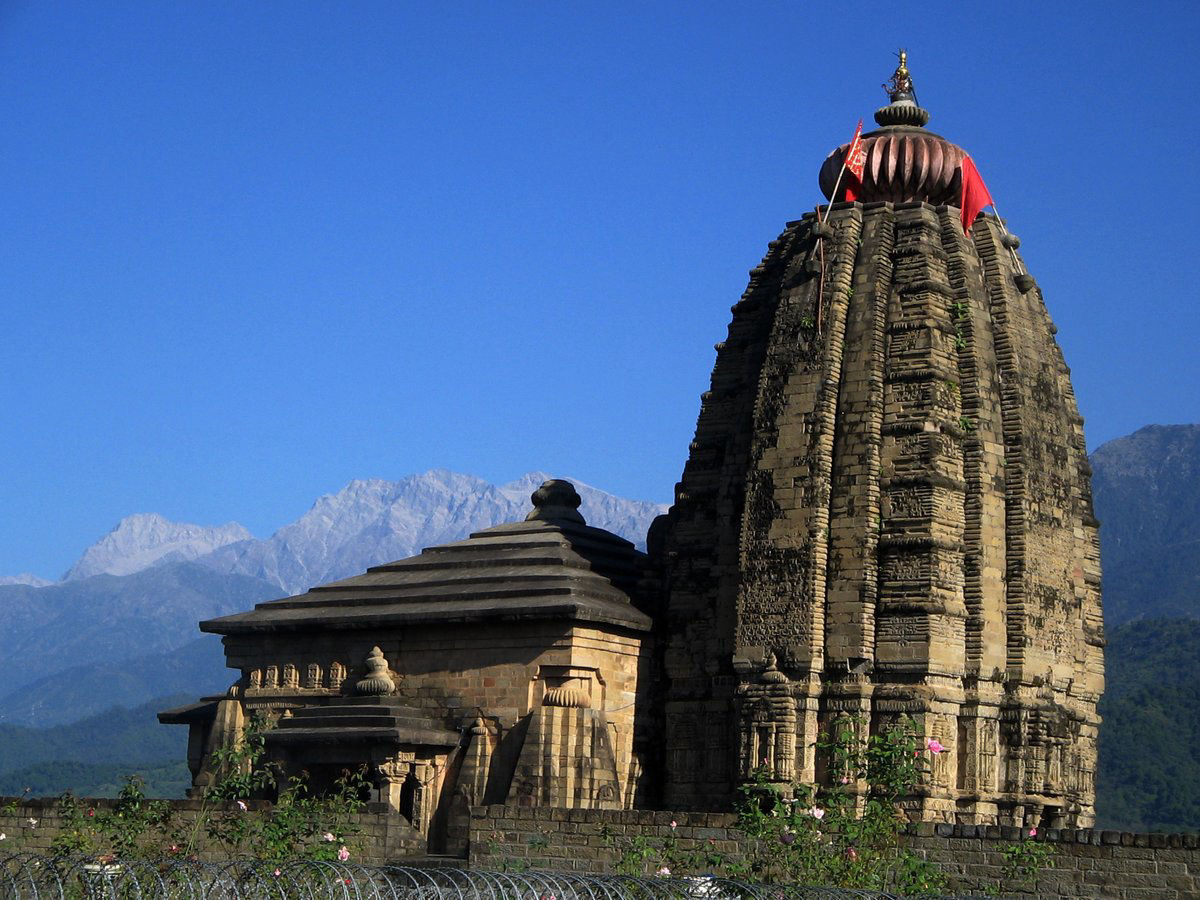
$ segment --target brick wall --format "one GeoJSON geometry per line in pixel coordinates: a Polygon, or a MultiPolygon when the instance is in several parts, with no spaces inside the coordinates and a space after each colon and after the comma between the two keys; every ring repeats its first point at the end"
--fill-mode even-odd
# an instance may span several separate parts
{"type": "MultiPolygon", "coordinates": [[[[903,839],[948,875],[954,892],[979,892],[997,889],[1020,896],[1143,898],[1200,897],[1200,839],[1197,835],[1135,834],[1111,831],[1048,830],[1040,838],[1054,846],[1054,867],[1044,869],[1031,891],[1016,883],[999,883],[1004,872],[1001,848],[1019,838],[1019,830],[1007,827],[921,824],[903,839]]],[[[620,856],[607,834],[626,839],[641,835],[654,840],[673,835],[681,852],[708,846],[729,857],[737,854],[740,836],[734,827],[734,815],[633,811],[551,810],[497,805],[472,809],[469,864],[473,868],[540,868],[573,871],[611,871],[620,856]]]]}
{"type": "MultiPolygon", "coordinates": [[[[346,841],[354,850],[354,860],[366,864],[384,864],[398,858],[425,853],[425,841],[403,818],[393,814],[382,804],[370,804],[365,811],[352,817],[351,822],[359,831],[346,841]]],[[[0,798],[0,830],[6,837],[0,844],[0,855],[21,851],[49,853],[52,840],[63,828],[63,820],[58,811],[58,801],[54,798],[30,798],[26,799],[0,798]]],[[[189,832],[202,805],[199,800],[170,800],[172,817],[160,839],[164,850],[174,841],[181,843],[180,835],[189,832]]],[[[100,812],[112,807],[116,801],[105,799],[79,799],[84,809],[93,808],[100,812]]],[[[202,857],[218,856],[200,839],[198,855],[202,857]]],[[[251,801],[250,810],[268,808],[267,804],[251,801]]]]}

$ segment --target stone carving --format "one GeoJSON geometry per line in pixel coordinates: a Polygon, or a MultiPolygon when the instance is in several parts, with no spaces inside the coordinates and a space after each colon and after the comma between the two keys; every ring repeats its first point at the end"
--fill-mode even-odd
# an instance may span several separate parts
{"type": "Polygon", "coordinates": [[[380,696],[388,694],[395,690],[395,683],[388,674],[389,667],[388,662],[384,657],[380,647],[374,646],[365,660],[367,671],[366,676],[355,683],[355,689],[358,694],[366,696],[380,696]]]}
{"type": "Polygon", "coordinates": [[[309,664],[307,668],[304,687],[311,690],[320,689],[322,685],[322,670],[319,664],[314,662],[309,664]]]}
{"type": "Polygon", "coordinates": [[[340,691],[346,676],[346,671],[345,666],[340,662],[336,661],[331,664],[329,672],[329,686],[331,690],[340,691]]]}
{"type": "Polygon", "coordinates": [[[589,708],[591,704],[590,689],[595,677],[594,670],[574,667],[544,666],[539,677],[545,681],[545,688],[542,700],[542,706],[569,708],[589,708]]]}
{"type": "Polygon", "coordinates": [[[771,653],[757,683],[744,685],[738,691],[740,711],[740,774],[743,779],[749,779],[756,768],[766,769],[770,780],[787,783],[795,777],[796,711],[788,677],[777,668],[776,654],[771,653]]]}

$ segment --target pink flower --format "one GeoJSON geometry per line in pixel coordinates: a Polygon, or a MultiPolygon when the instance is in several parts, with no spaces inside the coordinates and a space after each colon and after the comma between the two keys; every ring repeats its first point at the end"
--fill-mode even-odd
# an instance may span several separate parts
{"type": "Polygon", "coordinates": [[[95,809],[93,808],[89,808],[87,814],[88,817],[94,817],[95,815],[95,809]]]}
{"type": "Polygon", "coordinates": [[[347,848],[343,844],[339,849],[337,856],[338,860],[344,862],[348,860],[350,856],[350,853],[347,848]]]}
{"type": "Polygon", "coordinates": [[[819,820],[823,819],[826,811],[821,808],[814,806],[809,811],[811,816],[819,821],[819,820]]]}
{"type": "Polygon", "coordinates": [[[674,819],[670,822],[670,826],[673,830],[677,827],[677,823],[674,819]]]}
{"type": "Polygon", "coordinates": [[[842,785],[843,784],[847,784],[851,781],[848,775],[843,775],[840,780],[842,785]]]}
{"type": "Polygon", "coordinates": [[[846,851],[846,857],[852,861],[857,859],[857,853],[855,847],[849,847],[846,851]]]}
{"type": "Polygon", "coordinates": [[[322,835],[322,839],[326,842],[332,842],[335,840],[335,836],[330,832],[326,832],[322,835]]]}
{"type": "Polygon", "coordinates": [[[943,745],[935,738],[931,738],[927,740],[927,749],[934,754],[940,754],[944,749],[943,745]]]}
{"type": "Polygon", "coordinates": [[[657,872],[658,875],[663,876],[669,876],[671,873],[670,868],[664,865],[657,872]]]}
{"type": "Polygon", "coordinates": [[[237,806],[242,812],[248,811],[248,807],[244,800],[239,799],[235,801],[237,806]]]}
{"type": "Polygon", "coordinates": [[[1036,827],[1032,827],[1029,831],[1029,836],[1034,838],[1037,834],[1037,829],[1036,827]]]}
{"type": "Polygon", "coordinates": [[[277,868],[273,870],[273,876],[278,878],[281,874],[281,870],[277,868]]]}

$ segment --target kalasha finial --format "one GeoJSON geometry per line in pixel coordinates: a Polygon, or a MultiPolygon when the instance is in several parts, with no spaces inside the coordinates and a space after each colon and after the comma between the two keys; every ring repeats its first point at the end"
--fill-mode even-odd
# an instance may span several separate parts
{"type": "Polygon", "coordinates": [[[572,482],[560,479],[549,479],[530,495],[534,508],[526,517],[526,521],[541,520],[563,520],[585,525],[584,517],[577,511],[582,501],[572,482]]]}
{"type": "Polygon", "coordinates": [[[907,51],[902,48],[897,51],[898,65],[890,80],[882,85],[891,100],[891,104],[876,111],[874,118],[879,125],[885,127],[895,125],[922,126],[928,123],[930,117],[928,112],[917,104],[915,90],[907,64],[907,51]]]}
{"type": "MultiPolygon", "coordinates": [[[[929,122],[929,113],[918,105],[907,61],[907,50],[901,49],[897,52],[898,64],[890,82],[883,86],[893,102],[875,112],[875,120],[882,128],[862,135],[860,151],[865,154],[865,163],[851,198],[862,202],[923,202],[936,205],[961,203],[961,179],[959,169],[965,154],[962,149],[922,127],[929,122]]],[[[837,188],[850,144],[845,144],[834,150],[826,159],[819,174],[819,184],[826,197],[838,203],[847,197],[837,188]]]]}
{"type": "Polygon", "coordinates": [[[374,646],[368,655],[365,661],[367,672],[364,678],[358,681],[355,686],[356,692],[361,695],[368,696],[379,696],[389,694],[395,690],[395,683],[388,674],[389,665],[380,647],[374,646]]]}
{"type": "Polygon", "coordinates": [[[907,54],[905,48],[900,48],[897,54],[899,63],[889,82],[882,84],[883,88],[893,102],[903,99],[915,101],[915,94],[909,71],[906,64],[907,54]]]}

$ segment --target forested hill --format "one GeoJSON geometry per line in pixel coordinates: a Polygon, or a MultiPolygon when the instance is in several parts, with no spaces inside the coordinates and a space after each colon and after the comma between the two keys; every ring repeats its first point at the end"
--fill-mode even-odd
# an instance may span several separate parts
{"type": "Polygon", "coordinates": [[[142,774],[151,796],[181,796],[191,780],[186,765],[187,727],[160,725],[155,718],[157,712],[195,699],[187,695],[165,696],[133,709],[116,707],[95,716],[66,725],[40,729],[13,725],[0,725],[0,796],[18,796],[28,787],[33,796],[54,796],[68,789],[80,796],[114,796],[125,774],[142,774]]]}
{"type": "Polygon", "coordinates": [[[1196,687],[1196,674],[1200,669],[1200,620],[1172,620],[1136,621],[1110,630],[1106,652],[1106,692],[1101,701],[1100,759],[1097,780],[1098,827],[1137,831],[1200,831],[1200,693],[1196,687]]]}

